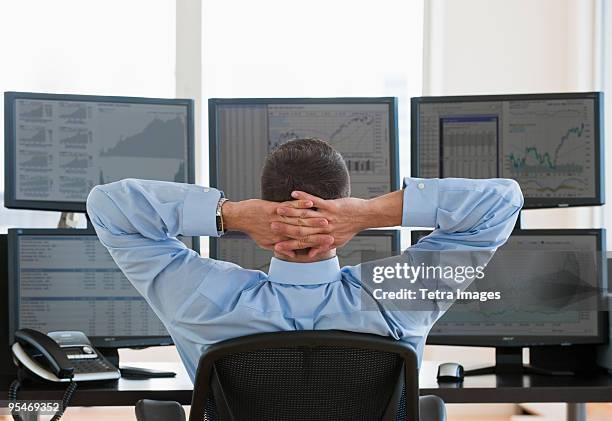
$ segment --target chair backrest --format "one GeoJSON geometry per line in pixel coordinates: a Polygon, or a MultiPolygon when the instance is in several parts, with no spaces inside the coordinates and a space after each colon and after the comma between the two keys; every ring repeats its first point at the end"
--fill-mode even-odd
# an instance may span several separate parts
{"type": "Polygon", "coordinates": [[[317,420],[352,421],[397,421],[418,421],[418,374],[416,353],[409,345],[381,336],[339,331],[292,331],[258,334],[225,341],[210,347],[201,357],[196,376],[189,421],[260,421],[264,420],[285,421],[317,420]]]}

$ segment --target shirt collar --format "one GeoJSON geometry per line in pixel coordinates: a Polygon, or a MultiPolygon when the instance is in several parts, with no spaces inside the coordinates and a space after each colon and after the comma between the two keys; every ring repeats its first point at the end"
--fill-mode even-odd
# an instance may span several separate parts
{"type": "Polygon", "coordinates": [[[340,265],[337,257],[335,257],[321,261],[309,263],[298,263],[286,261],[273,257],[271,261],[268,273],[268,278],[271,282],[294,285],[313,285],[330,283],[341,279],[340,265]]]}

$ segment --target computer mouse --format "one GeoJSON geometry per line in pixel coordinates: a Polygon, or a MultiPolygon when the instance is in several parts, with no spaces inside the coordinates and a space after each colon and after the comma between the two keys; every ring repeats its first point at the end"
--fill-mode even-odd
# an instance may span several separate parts
{"type": "Polygon", "coordinates": [[[457,363],[444,363],[439,365],[438,369],[437,378],[438,382],[459,382],[463,381],[464,377],[464,370],[463,366],[457,363]]]}

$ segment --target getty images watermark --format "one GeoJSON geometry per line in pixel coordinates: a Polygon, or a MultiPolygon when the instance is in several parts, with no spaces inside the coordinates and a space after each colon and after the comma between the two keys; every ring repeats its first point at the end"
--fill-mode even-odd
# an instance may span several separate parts
{"type": "Polygon", "coordinates": [[[380,310],[381,306],[388,310],[422,311],[444,310],[458,300],[500,300],[503,294],[498,290],[486,291],[482,290],[474,291],[465,290],[474,282],[485,278],[485,269],[492,255],[489,251],[466,252],[462,251],[430,251],[410,250],[412,252],[381,259],[373,259],[361,265],[362,292],[361,297],[361,310],[380,310]]]}
{"type": "Polygon", "coordinates": [[[378,311],[382,309],[392,311],[445,311],[453,304],[453,311],[478,312],[523,312],[527,314],[554,314],[559,311],[601,311],[607,307],[605,289],[601,281],[605,276],[604,256],[600,250],[585,250],[581,248],[571,248],[561,243],[556,251],[549,248],[533,249],[518,248],[493,251],[436,251],[412,249],[398,256],[387,257],[364,255],[364,262],[360,265],[361,310],[378,311]]]}
{"type": "MultiPolygon", "coordinates": [[[[485,266],[429,266],[422,263],[417,266],[410,265],[406,262],[397,262],[393,265],[373,266],[372,273],[372,283],[381,284],[388,280],[399,281],[413,285],[418,281],[441,280],[448,284],[454,282],[460,285],[468,281],[483,279],[485,275],[485,266]]],[[[430,289],[425,287],[415,288],[404,288],[388,291],[381,287],[373,290],[373,295],[376,300],[446,300],[452,301],[457,300],[477,300],[483,302],[490,300],[501,300],[501,291],[465,291],[460,287],[453,290],[445,289],[430,289]]]]}

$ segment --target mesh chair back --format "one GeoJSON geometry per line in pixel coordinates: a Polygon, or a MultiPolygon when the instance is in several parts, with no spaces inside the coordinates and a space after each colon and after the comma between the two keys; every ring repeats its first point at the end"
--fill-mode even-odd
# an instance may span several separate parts
{"type": "Polygon", "coordinates": [[[416,356],[410,347],[388,338],[373,335],[334,331],[300,331],[262,334],[226,341],[209,348],[200,360],[192,404],[190,420],[221,421],[297,421],[328,420],[339,421],[418,420],[418,381],[416,367],[416,356]]]}

